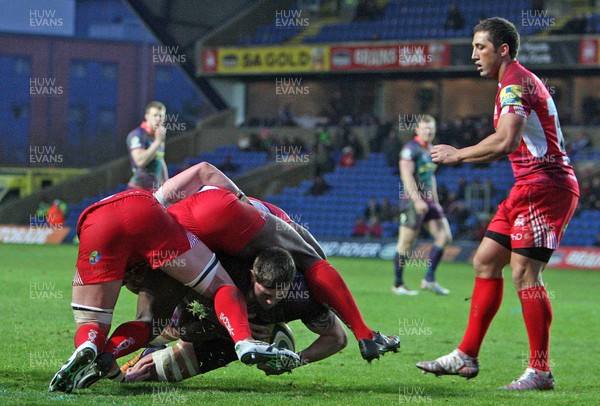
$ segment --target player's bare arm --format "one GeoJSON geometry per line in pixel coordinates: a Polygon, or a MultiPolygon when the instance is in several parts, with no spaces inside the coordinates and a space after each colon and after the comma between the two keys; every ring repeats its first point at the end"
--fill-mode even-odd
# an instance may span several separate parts
{"type": "Polygon", "coordinates": [[[140,167],[144,167],[148,165],[151,161],[155,159],[157,152],[161,146],[165,142],[166,136],[166,130],[164,126],[160,126],[155,129],[154,135],[154,140],[147,149],[138,148],[131,150],[131,156],[136,166],[140,167]]]}
{"type": "Polygon", "coordinates": [[[308,347],[299,353],[302,359],[302,364],[306,363],[315,362],[326,358],[338,352],[347,346],[347,336],[340,320],[331,310],[325,312],[318,318],[310,322],[306,322],[306,327],[320,336],[308,347]]]}
{"type": "Polygon", "coordinates": [[[451,146],[442,144],[434,146],[431,153],[433,162],[443,164],[455,164],[463,162],[470,163],[483,163],[496,161],[516,150],[521,140],[521,136],[526,125],[527,120],[521,116],[513,113],[509,113],[501,116],[498,122],[496,132],[490,135],[474,146],[458,149],[451,146]]]}
{"type": "Polygon", "coordinates": [[[241,197],[243,194],[240,189],[235,183],[216,167],[207,162],[201,162],[182,172],[165,182],[155,195],[163,205],[167,206],[175,203],[192,194],[197,192],[201,187],[207,185],[216,186],[229,191],[241,197]]]}
{"type": "Polygon", "coordinates": [[[401,159],[399,164],[401,180],[403,185],[405,195],[406,195],[413,201],[416,212],[420,215],[425,213],[428,211],[428,207],[422,198],[420,194],[417,182],[415,178],[415,162],[411,160],[401,159]]]}

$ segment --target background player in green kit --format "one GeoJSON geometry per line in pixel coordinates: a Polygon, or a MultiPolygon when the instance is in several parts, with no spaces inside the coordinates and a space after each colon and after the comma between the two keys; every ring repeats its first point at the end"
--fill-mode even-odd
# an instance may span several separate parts
{"type": "Polygon", "coordinates": [[[396,255],[394,260],[395,268],[395,282],[392,292],[399,295],[417,295],[417,291],[409,289],[404,282],[403,277],[404,267],[408,260],[423,259],[411,250],[422,226],[435,239],[427,261],[425,278],[421,282],[421,289],[428,290],[441,295],[449,295],[449,290],[443,287],[436,281],[435,272],[445,248],[452,240],[449,224],[439,203],[434,172],[437,166],[432,160],[430,151],[436,130],[436,121],[431,115],[424,115],[419,118],[415,131],[415,137],[403,147],[400,153],[399,165],[401,180],[403,187],[400,192],[400,208],[399,235],[396,255]]]}

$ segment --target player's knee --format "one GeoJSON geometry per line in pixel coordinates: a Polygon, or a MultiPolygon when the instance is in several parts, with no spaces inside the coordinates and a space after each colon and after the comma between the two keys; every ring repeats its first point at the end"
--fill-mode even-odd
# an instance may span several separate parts
{"type": "Polygon", "coordinates": [[[539,272],[533,269],[521,265],[515,264],[511,264],[512,270],[512,280],[516,290],[520,290],[530,288],[542,284],[541,278],[539,272]]]}
{"type": "Polygon", "coordinates": [[[483,277],[485,278],[496,277],[497,270],[497,266],[492,259],[487,256],[482,255],[478,252],[473,259],[473,264],[475,272],[477,277],[483,277]]]}
{"type": "Polygon", "coordinates": [[[453,242],[453,237],[451,232],[449,230],[446,234],[446,244],[444,245],[447,245],[453,242]]]}
{"type": "Polygon", "coordinates": [[[513,269],[512,277],[512,281],[516,289],[519,290],[522,284],[524,279],[523,277],[523,273],[518,271],[515,269],[513,269]]]}
{"type": "Polygon", "coordinates": [[[399,255],[408,255],[412,244],[402,241],[400,241],[397,245],[397,251],[399,255]]]}
{"type": "Polygon", "coordinates": [[[434,245],[438,246],[439,247],[445,247],[451,243],[452,241],[452,236],[448,234],[445,234],[439,237],[434,240],[434,245]]]}

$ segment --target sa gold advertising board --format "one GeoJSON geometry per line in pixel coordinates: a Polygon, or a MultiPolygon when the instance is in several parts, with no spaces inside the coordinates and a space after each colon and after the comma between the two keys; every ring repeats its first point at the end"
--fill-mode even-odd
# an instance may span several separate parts
{"type": "Polygon", "coordinates": [[[242,74],[265,73],[294,73],[325,72],[329,70],[329,46],[287,46],[285,47],[226,48],[220,48],[216,50],[205,50],[203,60],[203,72],[214,72],[218,74],[242,74]],[[213,65],[206,65],[207,55],[212,56],[213,65]]]}

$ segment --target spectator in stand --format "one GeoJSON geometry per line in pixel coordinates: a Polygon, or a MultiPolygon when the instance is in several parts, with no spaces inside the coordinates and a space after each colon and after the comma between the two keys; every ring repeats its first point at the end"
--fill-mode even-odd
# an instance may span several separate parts
{"type": "Polygon", "coordinates": [[[287,102],[283,104],[279,110],[278,114],[279,124],[281,126],[295,126],[296,124],[295,118],[291,110],[291,102],[287,102]]]}
{"type": "Polygon", "coordinates": [[[378,130],[379,118],[374,114],[368,114],[362,124],[366,127],[365,134],[369,147],[370,152],[380,152],[381,145],[378,139],[378,130]]]}
{"type": "Polygon", "coordinates": [[[354,21],[370,21],[376,19],[380,13],[379,7],[376,0],[359,0],[357,7],[356,6],[354,21]]]}
{"type": "Polygon", "coordinates": [[[330,153],[324,143],[319,142],[314,148],[315,170],[315,175],[320,176],[324,174],[332,171],[335,167],[335,160],[330,153]]]}
{"type": "Polygon", "coordinates": [[[356,161],[353,148],[349,146],[346,146],[342,151],[342,155],[338,163],[340,167],[351,167],[355,166],[356,161]]]}
{"type": "Polygon", "coordinates": [[[345,146],[349,146],[351,132],[352,130],[350,125],[346,122],[342,121],[336,129],[335,134],[335,142],[337,149],[341,149],[345,146]]]}
{"type": "Polygon", "coordinates": [[[326,183],[325,179],[321,176],[315,176],[315,179],[313,184],[310,188],[306,193],[308,195],[315,195],[313,196],[321,195],[328,191],[331,187],[330,185],[326,183]]]}
{"type": "Polygon", "coordinates": [[[227,155],[225,158],[224,162],[219,166],[219,169],[224,172],[236,172],[240,169],[240,165],[237,164],[233,162],[232,157],[231,155],[227,155]]]}
{"type": "Polygon", "coordinates": [[[272,143],[273,145],[276,135],[272,135],[270,128],[262,128],[259,133],[258,137],[259,137],[256,151],[261,151],[270,152],[272,143]]]}
{"type": "Polygon", "coordinates": [[[381,213],[381,209],[379,205],[376,200],[377,199],[371,198],[373,199],[370,199],[365,208],[364,213],[364,217],[369,223],[373,218],[377,218],[379,217],[381,213]]]}
{"type": "MultiPolygon", "coordinates": [[[[377,148],[373,152],[380,152],[384,141],[389,135],[390,131],[395,129],[394,123],[389,121],[387,122],[381,122],[378,126],[376,132],[376,141],[377,148]]],[[[393,166],[398,166],[395,162],[393,166]]]]}
{"type": "Polygon", "coordinates": [[[371,237],[375,238],[379,238],[382,236],[383,232],[383,227],[378,218],[374,217],[370,220],[369,224],[368,235],[371,237]]]}
{"type": "Polygon", "coordinates": [[[369,231],[369,227],[365,220],[366,219],[360,218],[362,217],[357,217],[356,219],[352,236],[359,237],[365,237],[369,231]]]}
{"type": "Polygon", "coordinates": [[[382,148],[387,166],[392,167],[396,170],[396,173],[398,173],[398,167],[397,162],[400,150],[401,150],[401,144],[397,134],[393,127],[389,132],[387,137],[383,142],[383,146],[382,148]]]}
{"type": "Polygon", "coordinates": [[[364,149],[363,145],[359,138],[355,133],[351,132],[349,135],[348,140],[348,145],[351,146],[354,152],[355,157],[360,160],[365,158],[364,149]]]}
{"type": "Polygon", "coordinates": [[[243,151],[262,151],[262,144],[260,138],[258,134],[253,132],[248,135],[242,135],[238,142],[238,147],[243,151]]]}
{"type": "Polygon", "coordinates": [[[398,221],[398,209],[397,205],[392,205],[388,199],[384,198],[380,207],[380,217],[381,221],[388,222],[394,222],[398,221]]]}
{"type": "Polygon", "coordinates": [[[250,151],[251,145],[251,136],[247,134],[241,134],[238,140],[238,148],[243,151],[250,151]]]}
{"type": "Polygon", "coordinates": [[[298,151],[301,151],[301,153],[306,153],[306,144],[302,138],[298,135],[295,136],[294,135],[290,141],[292,146],[296,147],[298,151]]]}
{"type": "Polygon", "coordinates": [[[36,218],[39,219],[45,219],[48,212],[48,207],[49,209],[50,205],[45,199],[40,202],[36,211],[36,218]]]}
{"type": "Polygon", "coordinates": [[[319,130],[317,137],[317,141],[327,147],[331,146],[333,142],[332,140],[332,136],[328,128],[324,127],[319,130]]]}
{"type": "Polygon", "coordinates": [[[49,225],[53,227],[60,227],[64,226],[65,222],[65,218],[67,211],[67,204],[59,199],[55,199],[52,204],[48,209],[46,216],[46,220],[49,225]]]}
{"type": "Polygon", "coordinates": [[[465,24],[465,20],[463,15],[457,5],[453,3],[449,7],[447,18],[445,24],[445,30],[459,30],[463,29],[465,24]]]}

